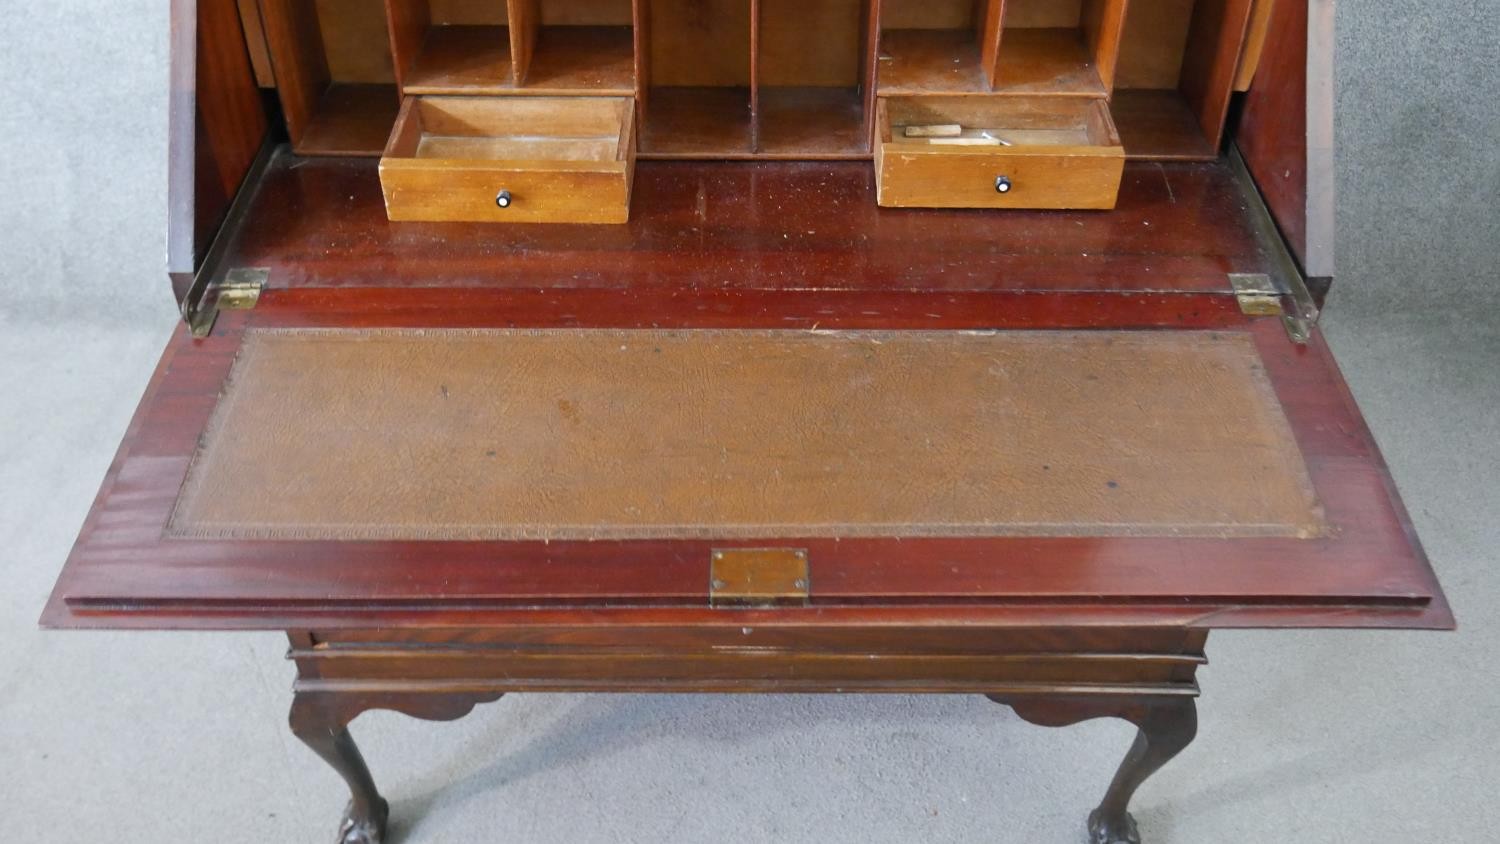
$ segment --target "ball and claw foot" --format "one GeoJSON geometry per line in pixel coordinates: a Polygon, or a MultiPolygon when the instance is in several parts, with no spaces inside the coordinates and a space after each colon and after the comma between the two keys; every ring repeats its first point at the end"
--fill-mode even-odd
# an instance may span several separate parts
{"type": "Polygon", "coordinates": [[[357,811],[355,805],[351,802],[345,811],[344,817],[339,829],[337,844],[384,844],[389,812],[388,804],[383,798],[379,798],[372,812],[366,813],[357,811]]]}
{"type": "Polygon", "coordinates": [[[1096,809],[1088,816],[1088,826],[1091,844],[1142,844],[1135,819],[1127,812],[1120,816],[1108,816],[1096,809]]]}

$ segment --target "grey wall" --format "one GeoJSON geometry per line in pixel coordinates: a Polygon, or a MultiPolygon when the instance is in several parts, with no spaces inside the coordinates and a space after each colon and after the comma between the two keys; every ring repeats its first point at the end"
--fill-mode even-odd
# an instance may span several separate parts
{"type": "MultiPolygon", "coordinates": [[[[0,79],[7,80],[7,105],[0,109],[0,239],[0,312],[40,320],[65,312],[110,320],[153,320],[173,313],[163,274],[164,250],[167,0],[78,0],[48,4],[5,0],[5,49],[0,52],[0,79]]],[[[1497,297],[1493,264],[1500,246],[1500,217],[1492,206],[1500,192],[1500,4],[1489,0],[1342,0],[1338,18],[1339,270],[1334,307],[1423,307],[1425,297],[1497,297]]]]}

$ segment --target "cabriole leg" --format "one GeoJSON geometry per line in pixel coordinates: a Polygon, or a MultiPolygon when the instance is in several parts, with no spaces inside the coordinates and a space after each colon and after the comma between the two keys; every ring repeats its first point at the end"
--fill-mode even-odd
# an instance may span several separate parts
{"type": "Polygon", "coordinates": [[[1069,699],[1010,697],[989,694],[990,700],[1012,707],[1021,718],[1038,725],[1060,727],[1099,717],[1117,717],[1134,723],[1138,728],[1137,737],[1120,766],[1101,804],[1090,813],[1087,821],[1092,844],[1141,844],[1136,822],[1128,811],[1129,802],[1140,785],[1167,762],[1181,752],[1194,738],[1197,726],[1196,705],[1193,697],[1169,697],[1110,699],[1069,699]]]}
{"type": "Polygon", "coordinates": [[[1126,809],[1138,787],[1150,776],[1187,746],[1195,736],[1197,724],[1196,707],[1192,698],[1168,701],[1148,706],[1138,724],[1138,734],[1115,776],[1100,806],[1089,814],[1088,825],[1093,844],[1141,844],[1135,820],[1126,809]]]}
{"type": "Polygon", "coordinates": [[[340,774],[350,788],[351,797],[339,829],[338,844],[381,844],[384,840],[389,812],[387,801],[379,793],[361,754],[347,730],[349,717],[336,706],[314,695],[298,695],[294,698],[289,719],[292,732],[340,774]]]}

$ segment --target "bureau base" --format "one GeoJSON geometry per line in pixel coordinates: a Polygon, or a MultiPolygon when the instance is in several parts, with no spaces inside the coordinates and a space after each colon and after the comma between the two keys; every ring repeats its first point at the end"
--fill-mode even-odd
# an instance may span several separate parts
{"type": "Polygon", "coordinates": [[[290,716],[291,731],[339,773],[352,793],[337,834],[340,844],[379,844],[384,838],[390,811],[347,728],[364,711],[384,708],[427,720],[454,720],[508,693],[530,691],[625,692],[700,692],[977,693],[1014,710],[1024,721],[1057,728],[1096,718],[1119,718],[1133,723],[1139,731],[1100,804],[1087,817],[1090,840],[1096,844],[1138,844],[1141,839],[1127,805],[1140,784],[1188,745],[1196,734],[1196,668],[1203,663],[1204,631],[1079,628],[980,629],[942,628],[911,629],[683,628],[642,627],[614,629],[542,628],[345,632],[328,635],[306,631],[289,632],[298,673],[290,716]]]}

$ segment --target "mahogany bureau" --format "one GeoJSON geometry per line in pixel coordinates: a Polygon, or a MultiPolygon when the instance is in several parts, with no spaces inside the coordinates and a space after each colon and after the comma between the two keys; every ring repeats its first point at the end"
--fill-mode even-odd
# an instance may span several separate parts
{"type": "Polygon", "coordinates": [[[1128,804],[1137,787],[1195,737],[1196,672],[1211,629],[1325,627],[1451,628],[1454,621],[1376,446],[1316,325],[1332,276],[1332,0],[174,0],[172,23],[169,274],[186,326],[168,345],[41,619],[51,627],[286,630],[298,670],[290,728],[349,784],[340,842],[380,842],[389,812],[346,727],[370,708],[450,720],[508,692],[919,692],[982,694],[1040,725],[1123,717],[1140,731],[1087,827],[1098,844],[1140,841],[1128,804]]]}

